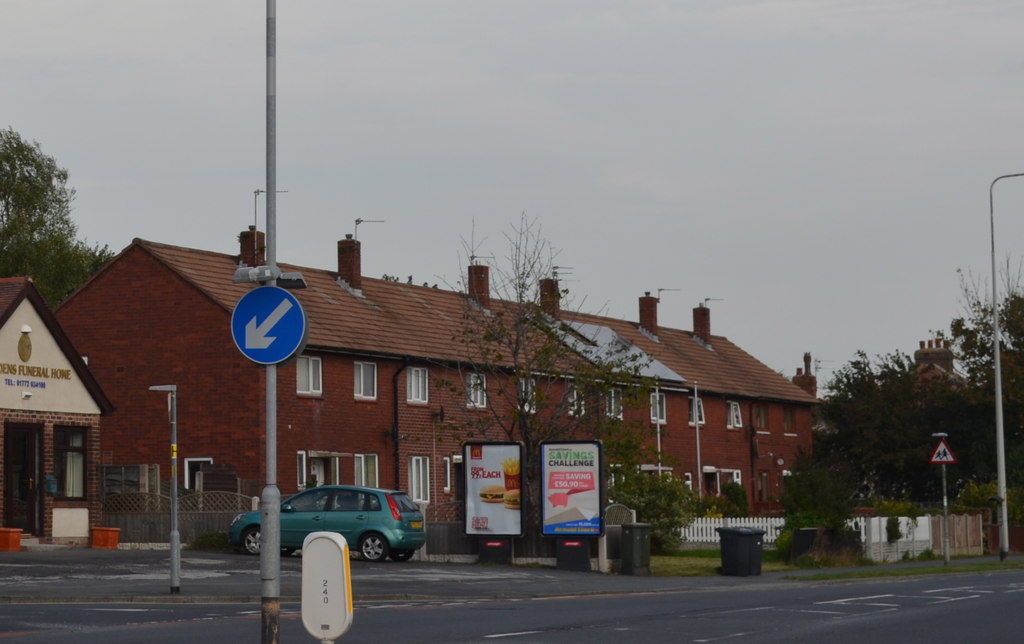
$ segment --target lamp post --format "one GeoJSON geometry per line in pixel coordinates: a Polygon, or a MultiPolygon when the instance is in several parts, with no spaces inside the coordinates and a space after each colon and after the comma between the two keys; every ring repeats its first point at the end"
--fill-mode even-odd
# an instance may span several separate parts
{"type": "Polygon", "coordinates": [[[1024,176],[1024,172],[999,176],[993,180],[989,188],[990,204],[991,266],[992,274],[992,321],[994,374],[997,462],[997,479],[1000,520],[1000,550],[999,557],[1001,561],[1007,559],[1009,538],[1008,523],[1005,454],[1002,398],[999,312],[998,301],[995,250],[994,213],[994,199],[993,195],[995,184],[1002,179],[1024,176]]]}
{"type": "Polygon", "coordinates": [[[178,524],[178,496],[177,492],[178,482],[177,459],[176,394],[177,389],[176,385],[161,385],[148,387],[152,391],[168,392],[168,398],[171,438],[170,442],[171,452],[171,477],[170,492],[171,500],[170,555],[171,565],[170,578],[170,594],[180,594],[180,536],[178,524]]]}

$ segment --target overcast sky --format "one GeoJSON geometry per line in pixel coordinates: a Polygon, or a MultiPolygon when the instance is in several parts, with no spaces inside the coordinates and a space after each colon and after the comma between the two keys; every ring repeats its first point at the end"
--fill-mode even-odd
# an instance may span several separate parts
{"type": "MultiPolygon", "coordinates": [[[[283,0],[277,3],[278,189],[278,260],[327,270],[336,267],[336,241],[355,231],[354,219],[384,220],[359,226],[364,276],[413,276],[415,283],[457,284],[470,243],[479,256],[505,256],[505,235],[523,212],[541,226],[579,309],[637,320],[639,296],[661,289],[660,324],[691,330],[693,306],[711,297],[712,333],[725,335],[771,367],[792,377],[807,351],[820,361],[820,385],[856,353],[910,352],[962,312],[959,270],[990,283],[989,184],[999,175],[1024,171],[1024,3],[1011,0],[727,0],[688,1],[283,0]]],[[[237,252],[236,235],[265,214],[253,191],[265,187],[266,4],[257,0],[5,0],[0,18],[0,127],[12,127],[67,167],[78,194],[73,215],[83,238],[119,251],[136,238],[230,253],[237,252]]],[[[1024,182],[1023,178],[998,182],[995,192],[996,256],[1016,264],[1024,254],[1024,182]]]]}

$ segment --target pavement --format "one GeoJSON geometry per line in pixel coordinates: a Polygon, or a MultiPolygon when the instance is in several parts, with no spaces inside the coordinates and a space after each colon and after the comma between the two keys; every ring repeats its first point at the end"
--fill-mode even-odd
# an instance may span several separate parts
{"type": "MultiPolygon", "coordinates": [[[[150,550],[41,547],[13,552],[0,552],[0,604],[25,603],[126,603],[139,602],[238,603],[259,602],[262,590],[259,557],[230,552],[181,551],[178,593],[170,593],[171,558],[169,550],[150,550]]],[[[549,567],[482,564],[434,563],[415,560],[400,563],[351,560],[350,570],[353,601],[388,601],[534,598],[579,595],[763,589],[800,583],[800,577],[823,572],[819,570],[762,573],[755,576],[671,577],[640,576],[564,570],[549,567]]],[[[295,555],[281,558],[280,595],[281,602],[300,602],[302,557],[295,555]]],[[[888,563],[886,567],[936,566],[942,562],[888,563]]],[[[995,555],[968,561],[999,561],[995,555]]]]}

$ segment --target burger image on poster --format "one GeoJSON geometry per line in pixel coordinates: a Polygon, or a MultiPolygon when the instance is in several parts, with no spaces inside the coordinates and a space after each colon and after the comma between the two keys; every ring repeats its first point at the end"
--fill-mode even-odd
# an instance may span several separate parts
{"type": "Polygon", "coordinates": [[[498,485],[487,485],[480,488],[479,493],[480,500],[486,503],[502,503],[506,490],[504,486],[498,485]]]}
{"type": "Polygon", "coordinates": [[[518,489],[511,489],[505,491],[503,495],[502,502],[504,507],[515,510],[519,510],[521,506],[521,491],[518,489]]]}

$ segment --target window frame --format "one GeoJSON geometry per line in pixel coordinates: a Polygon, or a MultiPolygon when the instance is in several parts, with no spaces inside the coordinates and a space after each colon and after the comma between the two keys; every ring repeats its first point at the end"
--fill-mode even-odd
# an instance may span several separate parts
{"type": "Polygon", "coordinates": [[[409,458],[408,487],[410,499],[417,503],[430,503],[430,480],[429,476],[430,464],[430,460],[428,456],[411,455],[409,458]]]}
{"type": "Polygon", "coordinates": [[[467,408],[474,409],[487,409],[486,375],[474,372],[466,375],[465,382],[467,404],[467,408]]]}
{"type": "MultiPolygon", "coordinates": [[[[696,399],[696,403],[698,419],[698,423],[703,426],[706,422],[702,397],[698,396],[696,399]]],[[[694,426],[694,396],[688,396],[688,423],[690,426],[694,426]]]]}
{"type": "Polygon", "coordinates": [[[727,400],[726,405],[727,411],[726,415],[727,419],[726,423],[726,427],[730,429],[740,429],[743,427],[741,406],[739,402],[735,401],[727,400]]]}
{"type": "Polygon", "coordinates": [[[575,382],[567,383],[566,392],[567,412],[570,417],[578,418],[586,415],[586,401],[575,382]]]}
{"type": "Polygon", "coordinates": [[[407,377],[407,403],[425,404],[429,403],[429,370],[425,367],[410,367],[407,377]]]}
{"type": "Polygon", "coordinates": [[[375,453],[358,453],[353,455],[354,467],[353,479],[355,485],[367,487],[379,487],[379,456],[375,453]],[[370,468],[366,468],[368,463],[373,463],[372,468],[372,480],[367,475],[370,468]]]}
{"type": "Polygon", "coordinates": [[[534,378],[530,377],[524,377],[518,379],[516,383],[517,391],[521,405],[522,410],[529,414],[535,414],[537,409],[536,400],[536,383],[534,378]]]}
{"type": "Polygon", "coordinates": [[[355,361],[353,370],[354,390],[354,397],[359,400],[377,400],[377,365],[375,362],[361,361],[355,361]],[[372,370],[372,393],[366,393],[367,370],[372,370]]]}
{"type": "Polygon", "coordinates": [[[317,356],[300,355],[296,360],[296,393],[300,395],[310,395],[317,396],[322,395],[323,391],[322,370],[322,359],[317,356]],[[305,378],[306,389],[302,389],[303,381],[303,373],[305,378]]]}
{"type": "Polygon", "coordinates": [[[307,485],[307,453],[304,449],[296,452],[296,482],[298,490],[305,490],[307,485]]]}
{"type": "Polygon", "coordinates": [[[53,432],[53,446],[54,472],[57,482],[57,492],[54,496],[59,499],[78,500],[86,498],[87,488],[87,480],[86,473],[89,465],[87,448],[88,442],[88,431],[87,427],[62,426],[55,426],[53,432]],[[82,444],[78,445],[72,444],[75,438],[80,438],[82,444]]]}
{"type": "Polygon", "coordinates": [[[650,422],[660,425],[667,424],[667,398],[665,392],[656,390],[650,393],[650,422]]]}
{"type": "Polygon", "coordinates": [[[623,420],[623,409],[622,388],[614,387],[608,391],[606,398],[606,415],[611,418],[623,420]]]}
{"type": "Polygon", "coordinates": [[[767,405],[761,404],[755,404],[753,407],[752,413],[755,429],[768,429],[769,415],[767,405]]]}

